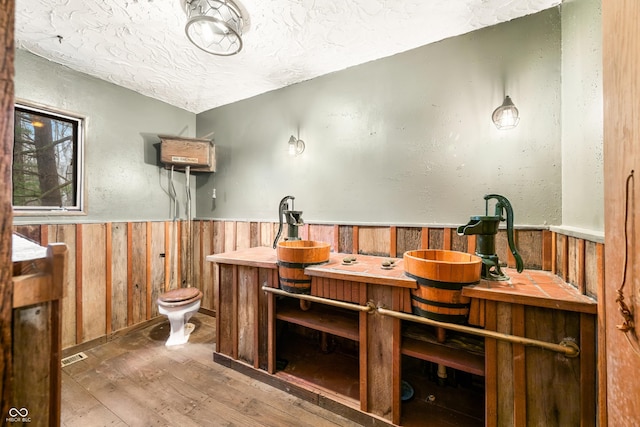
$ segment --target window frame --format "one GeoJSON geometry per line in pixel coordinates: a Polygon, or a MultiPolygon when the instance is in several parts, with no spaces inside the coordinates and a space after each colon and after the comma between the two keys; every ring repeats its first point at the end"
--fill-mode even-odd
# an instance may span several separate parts
{"type": "MultiPolygon", "coordinates": [[[[75,122],[77,128],[76,151],[75,162],[76,160],[75,170],[76,180],[75,184],[76,202],[74,206],[63,207],[47,206],[17,206],[13,205],[13,194],[11,199],[14,216],[41,216],[82,215],[86,215],[85,170],[85,163],[84,159],[85,147],[85,135],[87,124],[87,117],[76,113],[65,111],[60,109],[23,100],[16,99],[14,103],[14,122],[18,108],[37,114],[42,114],[50,116],[55,119],[59,118],[62,120],[75,122]]],[[[15,146],[15,134],[14,136],[14,148],[15,146]]],[[[11,178],[13,181],[13,172],[11,178]]]]}

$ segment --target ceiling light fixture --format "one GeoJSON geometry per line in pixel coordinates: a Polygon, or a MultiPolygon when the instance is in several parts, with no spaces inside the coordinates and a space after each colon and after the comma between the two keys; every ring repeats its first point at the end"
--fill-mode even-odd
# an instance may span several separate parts
{"type": "Polygon", "coordinates": [[[183,0],[186,14],[188,19],[185,28],[186,35],[191,42],[200,49],[211,54],[223,56],[229,56],[237,53],[243,48],[242,37],[242,30],[244,23],[240,10],[237,5],[230,0],[183,0]]]}
{"type": "Polygon", "coordinates": [[[519,121],[519,114],[518,110],[513,103],[510,97],[506,96],[504,101],[501,106],[495,109],[492,115],[492,119],[498,130],[504,130],[511,129],[516,127],[519,121]]]}
{"type": "Polygon", "coordinates": [[[297,156],[303,153],[305,149],[305,145],[304,141],[301,140],[296,138],[292,135],[289,140],[288,145],[289,143],[289,155],[292,156],[297,156]]]}

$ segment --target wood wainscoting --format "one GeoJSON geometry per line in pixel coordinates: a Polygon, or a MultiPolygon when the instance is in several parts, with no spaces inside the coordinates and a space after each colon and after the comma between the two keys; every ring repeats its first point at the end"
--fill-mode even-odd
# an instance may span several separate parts
{"type": "MultiPolygon", "coordinates": [[[[167,290],[190,285],[203,291],[202,310],[213,315],[216,305],[215,264],[204,261],[206,255],[259,246],[272,246],[278,223],[205,220],[194,220],[192,224],[192,256],[189,257],[188,221],[115,222],[41,225],[14,225],[14,231],[44,246],[55,241],[65,243],[69,249],[67,278],[64,289],[62,331],[62,345],[64,349],[106,340],[115,334],[137,327],[159,317],[155,302],[158,295],[167,290]],[[188,264],[189,258],[194,261],[190,269],[188,264]]],[[[475,246],[475,236],[458,236],[454,228],[438,227],[374,226],[306,224],[298,231],[301,238],[330,242],[334,252],[399,257],[406,251],[420,248],[443,249],[472,252],[475,246]]],[[[546,230],[516,229],[515,238],[526,268],[551,271],[578,288],[581,293],[596,297],[599,284],[603,282],[604,250],[603,244],[564,235],[546,230]]],[[[499,258],[514,268],[515,262],[508,248],[506,232],[500,229],[495,242],[499,258]]]]}

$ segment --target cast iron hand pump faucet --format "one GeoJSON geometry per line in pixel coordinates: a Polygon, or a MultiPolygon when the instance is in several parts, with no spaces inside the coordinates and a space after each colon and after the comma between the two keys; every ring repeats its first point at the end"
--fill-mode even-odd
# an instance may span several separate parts
{"type": "Polygon", "coordinates": [[[296,198],[292,196],[286,196],[279,202],[279,209],[278,213],[279,217],[279,228],[273,243],[273,248],[276,249],[278,241],[281,235],[283,226],[283,215],[288,225],[288,234],[285,240],[301,240],[298,236],[298,227],[304,224],[302,217],[302,211],[298,211],[294,210],[293,200],[296,198]],[[291,200],[291,206],[289,210],[288,200],[291,200]]]}
{"type": "Polygon", "coordinates": [[[495,238],[501,221],[506,219],[502,217],[503,211],[506,211],[507,231],[507,235],[509,247],[515,259],[517,271],[520,272],[523,270],[523,261],[515,245],[513,225],[514,225],[514,216],[512,207],[508,199],[502,195],[494,194],[489,194],[484,196],[485,202],[485,216],[473,216],[466,225],[458,227],[457,232],[460,235],[477,235],[475,254],[482,258],[482,270],[481,275],[483,279],[496,281],[509,280],[508,276],[502,272],[496,252],[495,247],[495,238]],[[488,204],[491,199],[497,200],[495,207],[495,211],[493,216],[488,216],[488,204]]]}

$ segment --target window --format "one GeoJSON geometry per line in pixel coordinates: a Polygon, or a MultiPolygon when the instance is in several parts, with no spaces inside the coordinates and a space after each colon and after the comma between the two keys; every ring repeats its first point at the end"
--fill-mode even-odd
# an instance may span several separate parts
{"type": "Polygon", "coordinates": [[[13,205],[15,213],[36,214],[41,211],[49,214],[53,211],[67,212],[71,211],[82,212],[83,207],[82,162],[83,138],[83,118],[69,116],[53,111],[21,104],[15,104],[15,120],[12,183],[13,187],[13,205]]]}

